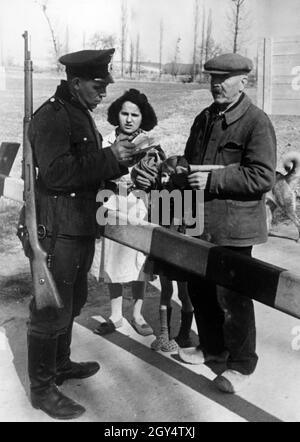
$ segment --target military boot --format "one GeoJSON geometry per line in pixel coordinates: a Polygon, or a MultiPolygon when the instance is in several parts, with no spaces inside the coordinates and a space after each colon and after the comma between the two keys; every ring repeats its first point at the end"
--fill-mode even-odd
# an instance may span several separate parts
{"type": "Polygon", "coordinates": [[[85,408],[75,402],[61,393],[55,384],[56,370],[56,360],[57,338],[49,338],[28,334],[28,370],[30,382],[30,389],[31,403],[34,408],[42,410],[51,417],[55,419],[67,420],[77,418],[85,412],[85,408]]]}
{"type": "Polygon", "coordinates": [[[70,357],[71,351],[72,330],[73,326],[73,320],[66,333],[59,336],[57,340],[57,347],[56,370],[56,379],[55,381],[56,385],[62,385],[65,380],[72,379],[83,379],[92,376],[98,372],[101,366],[96,362],[85,362],[79,363],[71,361],[70,357]]]}

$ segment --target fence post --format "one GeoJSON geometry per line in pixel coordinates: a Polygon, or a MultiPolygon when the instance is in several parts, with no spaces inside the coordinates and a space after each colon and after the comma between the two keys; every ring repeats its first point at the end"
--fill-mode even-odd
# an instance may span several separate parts
{"type": "Polygon", "coordinates": [[[271,38],[264,38],[259,42],[258,51],[258,74],[257,97],[257,105],[268,114],[272,114],[272,50],[273,42],[271,38]]]}

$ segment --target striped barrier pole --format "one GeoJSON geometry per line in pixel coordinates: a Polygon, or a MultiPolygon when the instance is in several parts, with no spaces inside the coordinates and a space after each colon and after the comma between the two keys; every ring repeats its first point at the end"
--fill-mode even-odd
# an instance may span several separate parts
{"type": "Polygon", "coordinates": [[[104,236],[108,238],[138,250],[146,254],[174,265],[193,274],[206,278],[214,283],[232,290],[266,305],[300,319],[300,275],[257,259],[241,255],[225,248],[208,242],[170,231],[162,227],[144,221],[141,225],[125,225],[126,215],[119,215],[121,225],[113,225],[115,213],[109,211],[108,220],[111,215],[111,224],[105,225],[104,236]]]}
{"type": "Polygon", "coordinates": [[[0,146],[0,197],[4,196],[7,198],[12,199],[16,201],[23,201],[23,182],[24,181],[9,177],[10,172],[19,149],[20,145],[19,143],[7,142],[3,142],[0,146]]]}
{"type": "Polygon", "coordinates": [[[23,202],[23,195],[24,183],[22,179],[12,178],[13,177],[8,177],[2,174],[0,174],[0,197],[2,196],[9,199],[19,202],[23,202]]]}
{"type": "MultiPolygon", "coordinates": [[[[170,231],[160,226],[132,218],[128,218],[124,215],[109,210],[107,214],[108,223],[104,228],[104,236],[112,240],[140,251],[155,258],[165,261],[191,273],[205,278],[221,286],[225,287],[289,315],[300,319],[300,275],[257,259],[241,255],[227,249],[208,242],[170,231]]],[[[23,181],[11,179],[10,190],[5,191],[3,195],[14,200],[22,202],[23,188],[23,181]]]]}

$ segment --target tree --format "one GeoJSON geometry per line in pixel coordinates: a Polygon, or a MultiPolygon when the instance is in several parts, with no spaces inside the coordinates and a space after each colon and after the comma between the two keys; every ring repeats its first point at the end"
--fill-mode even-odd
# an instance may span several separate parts
{"type": "Polygon", "coordinates": [[[134,59],[134,45],[133,40],[131,40],[130,45],[130,51],[129,66],[129,70],[130,78],[132,78],[133,71],[134,59]]]}
{"type": "Polygon", "coordinates": [[[89,41],[89,47],[93,49],[108,49],[114,47],[116,42],[116,37],[112,34],[108,34],[97,32],[91,36],[91,37],[89,41]]]}
{"type": "Polygon", "coordinates": [[[230,32],[232,36],[232,51],[235,53],[241,50],[244,43],[245,34],[249,31],[250,25],[250,20],[249,13],[246,8],[246,0],[231,0],[231,9],[230,13],[228,17],[229,25],[230,32]]]}
{"type": "Polygon", "coordinates": [[[164,28],[164,24],[162,19],[161,18],[160,25],[160,30],[159,47],[159,78],[161,78],[162,72],[162,60],[163,46],[164,28]]]}
{"type": "Polygon", "coordinates": [[[212,11],[210,7],[207,23],[206,33],[205,52],[205,63],[211,56],[211,52],[213,43],[212,34],[212,11]]]}
{"type": "Polygon", "coordinates": [[[83,31],[82,36],[82,46],[84,50],[86,47],[86,31],[83,31]]]}
{"type": "Polygon", "coordinates": [[[56,65],[57,72],[58,70],[59,72],[62,68],[58,60],[61,54],[60,55],[61,49],[61,45],[59,42],[59,38],[54,29],[54,27],[50,17],[48,13],[48,0],[43,0],[37,2],[41,8],[44,16],[48,24],[51,36],[51,38],[53,46],[56,65]]]}
{"type": "Polygon", "coordinates": [[[202,20],[201,31],[202,37],[201,35],[200,54],[200,63],[199,61],[200,69],[200,78],[202,79],[203,74],[202,74],[204,62],[205,50],[205,41],[206,17],[206,13],[205,2],[203,2],[202,9],[202,20]]]}
{"type": "Polygon", "coordinates": [[[194,81],[197,75],[197,46],[198,40],[199,20],[199,0],[195,0],[194,7],[194,36],[193,55],[193,64],[192,77],[193,81],[194,81]]]}
{"type": "Polygon", "coordinates": [[[179,72],[179,64],[180,49],[181,37],[178,37],[176,43],[174,58],[172,62],[172,66],[171,71],[172,76],[176,79],[177,76],[179,72]]]}
{"type": "Polygon", "coordinates": [[[68,53],[69,51],[69,26],[66,26],[66,31],[65,42],[64,49],[65,53],[68,53]]]}
{"type": "Polygon", "coordinates": [[[135,52],[136,58],[135,62],[136,66],[136,73],[140,78],[140,35],[138,32],[136,40],[136,50],[135,52]]]}
{"type": "Polygon", "coordinates": [[[127,8],[127,2],[126,0],[122,0],[121,7],[121,58],[121,75],[123,78],[124,74],[124,66],[126,59],[126,50],[127,30],[127,21],[128,17],[127,8]]]}

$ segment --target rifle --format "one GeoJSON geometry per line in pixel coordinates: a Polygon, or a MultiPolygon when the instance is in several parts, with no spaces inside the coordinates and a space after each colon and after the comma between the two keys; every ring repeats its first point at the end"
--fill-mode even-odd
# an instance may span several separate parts
{"type": "Polygon", "coordinates": [[[24,69],[24,108],[23,131],[23,169],[24,185],[25,221],[29,242],[32,252],[32,257],[31,264],[36,305],[38,309],[50,307],[62,308],[62,303],[52,276],[47,266],[47,254],[42,248],[39,242],[38,235],[36,211],[35,186],[36,175],[32,149],[28,136],[28,130],[33,112],[32,64],[31,55],[28,46],[28,33],[26,30],[23,35],[25,46],[24,69]]]}

